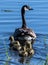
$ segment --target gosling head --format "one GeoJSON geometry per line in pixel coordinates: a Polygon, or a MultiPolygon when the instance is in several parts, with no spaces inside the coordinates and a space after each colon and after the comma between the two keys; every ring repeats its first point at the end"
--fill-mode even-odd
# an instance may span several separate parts
{"type": "Polygon", "coordinates": [[[34,9],[28,6],[29,5],[24,5],[21,10],[21,14],[22,12],[24,14],[26,10],[32,10],[34,9]]]}
{"type": "Polygon", "coordinates": [[[11,37],[9,38],[10,42],[14,41],[14,37],[13,36],[9,36],[11,37]]]}

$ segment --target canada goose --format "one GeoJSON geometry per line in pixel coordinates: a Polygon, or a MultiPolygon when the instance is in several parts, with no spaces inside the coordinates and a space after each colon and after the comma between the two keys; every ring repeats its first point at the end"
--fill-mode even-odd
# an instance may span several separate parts
{"type": "Polygon", "coordinates": [[[14,35],[13,35],[15,40],[29,40],[33,39],[33,41],[36,37],[36,35],[33,30],[32,30],[26,26],[25,15],[25,11],[28,10],[33,10],[33,9],[26,5],[24,5],[21,9],[22,22],[22,27],[15,30],[14,35]]]}

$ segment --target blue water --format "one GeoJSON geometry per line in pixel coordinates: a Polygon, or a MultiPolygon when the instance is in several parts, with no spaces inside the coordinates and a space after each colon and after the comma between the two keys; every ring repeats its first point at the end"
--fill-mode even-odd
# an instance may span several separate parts
{"type": "Polygon", "coordinates": [[[0,0],[0,65],[44,65],[45,61],[46,61],[46,57],[48,53],[48,0],[29,0],[31,1],[27,0],[0,0]],[[33,56],[25,58],[19,57],[17,52],[10,50],[9,49],[9,44],[10,40],[9,42],[9,36],[13,34],[16,28],[17,28],[21,27],[22,23],[20,9],[21,11],[21,7],[25,4],[26,4],[30,6],[35,10],[31,11],[27,11],[25,15],[26,19],[27,26],[30,28],[34,30],[37,36],[37,37],[34,43],[33,47],[35,51],[35,54],[33,56]],[[22,59],[22,63],[21,61],[22,59]]]}

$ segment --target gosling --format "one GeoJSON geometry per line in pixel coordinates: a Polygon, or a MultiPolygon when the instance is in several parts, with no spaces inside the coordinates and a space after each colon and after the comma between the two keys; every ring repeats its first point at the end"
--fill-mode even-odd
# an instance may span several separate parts
{"type": "Polygon", "coordinates": [[[12,36],[8,39],[10,40],[10,44],[9,45],[11,49],[18,50],[18,52],[21,48],[21,46],[19,42],[20,41],[15,41],[13,36],[12,36]]]}

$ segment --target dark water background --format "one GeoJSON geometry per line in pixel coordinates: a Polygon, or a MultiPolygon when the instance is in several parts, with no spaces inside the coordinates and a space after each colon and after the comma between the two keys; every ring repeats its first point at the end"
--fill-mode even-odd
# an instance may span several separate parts
{"type": "Polygon", "coordinates": [[[44,65],[45,61],[46,61],[46,57],[48,53],[48,0],[38,0],[40,1],[36,0],[29,0],[31,1],[27,0],[0,0],[0,65],[44,65]],[[32,11],[27,11],[25,15],[27,16],[25,16],[26,18],[27,23],[26,21],[28,27],[34,30],[37,36],[36,40],[33,46],[34,50],[35,50],[35,54],[34,55],[30,57],[24,58],[19,57],[17,52],[10,50],[9,49],[9,36],[12,35],[16,28],[21,27],[22,19],[21,21],[21,16],[20,12],[22,5],[23,5],[26,4],[32,7],[33,7],[34,10],[32,11]],[[21,61],[22,59],[22,63],[21,61]]]}

